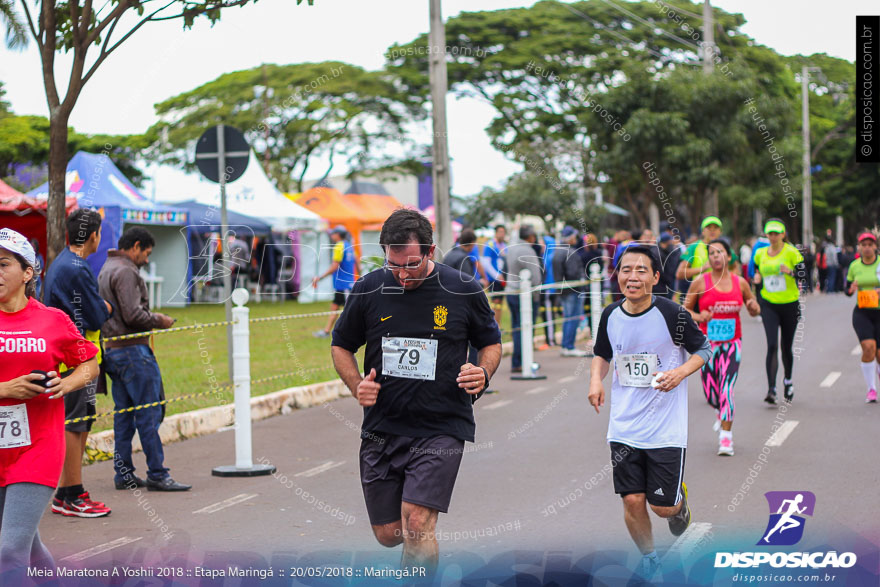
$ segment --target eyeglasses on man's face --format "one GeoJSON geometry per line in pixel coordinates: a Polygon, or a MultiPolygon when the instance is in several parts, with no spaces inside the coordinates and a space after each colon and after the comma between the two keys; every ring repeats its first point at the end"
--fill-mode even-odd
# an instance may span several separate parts
{"type": "Polygon", "coordinates": [[[383,266],[385,269],[389,269],[393,271],[407,271],[409,272],[418,270],[423,263],[427,255],[419,255],[417,261],[401,265],[391,262],[386,258],[383,266]]]}

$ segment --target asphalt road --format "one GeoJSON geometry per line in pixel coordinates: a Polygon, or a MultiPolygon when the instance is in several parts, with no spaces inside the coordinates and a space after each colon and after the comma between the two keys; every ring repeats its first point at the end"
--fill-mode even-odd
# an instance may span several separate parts
{"type": "MultiPolygon", "coordinates": [[[[231,430],[166,446],[166,461],[175,479],[195,485],[191,492],[178,494],[113,490],[111,462],[88,466],[85,471],[86,489],[113,508],[112,516],[99,519],[74,519],[46,513],[39,531],[59,564],[91,568],[224,566],[227,561],[284,568],[322,563],[360,566],[398,563],[401,548],[384,549],[373,541],[359,484],[358,453],[361,410],[352,398],[253,424],[254,461],[276,464],[277,475],[251,478],[211,477],[211,467],[234,462],[234,435],[231,430]]],[[[758,319],[745,317],[742,365],[736,386],[735,457],[717,457],[717,434],[712,429],[714,414],[703,398],[698,374],[689,381],[689,444],[685,474],[694,523],[678,543],[660,518],[653,518],[657,550],[663,556],[671,549],[690,562],[721,548],[753,549],[768,521],[767,490],[807,490],[816,494],[817,506],[799,548],[858,549],[868,577],[876,581],[880,523],[877,502],[880,468],[876,454],[880,425],[880,404],[866,405],[850,319],[853,300],[841,296],[807,296],[802,327],[796,341],[795,400],[789,407],[769,407],[761,401],[766,392],[764,332],[758,319]]],[[[449,584],[487,560],[504,569],[567,569],[579,558],[605,585],[622,582],[639,557],[625,529],[620,500],[612,491],[606,435],[609,405],[597,416],[586,400],[590,359],[564,358],[554,349],[536,353],[545,381],[511,381],[509,358],[505,358],[491,386],[499,391],[476,403],[477,441],[466,449],[449,513],[439,518],[441,561],[460,565],[445,575],[449,584]]],[[[136,464],[144,474],[143,455],[136,455],[136,464]]],[[[537,581],[547,583],[548,576],[537,573],[537,581]]]]}

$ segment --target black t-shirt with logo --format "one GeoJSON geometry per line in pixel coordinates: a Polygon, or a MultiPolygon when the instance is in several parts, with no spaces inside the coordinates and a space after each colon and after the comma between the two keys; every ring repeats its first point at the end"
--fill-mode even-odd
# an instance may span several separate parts
{"type": "Polygon", "coordinates": [[[404,291],[388,270],[380,269],[369,273],[356,282],[332,334],[332,344],[354,353],[366,343],[364,374],[375,368],[377,373],[376,381],[381,384],[376,405],[364,409],[363,434],[380,432],[413,437],[448,435],[467,441],[474,441],[475,426],[471,397],[456,382],[461,366],[467,362],[468,342],[478,349],[501,342],[500,332],[485,294],[476,280],[463,278],[461,272],[436,262],[433,270],[417,289],[404,291]],[[436,364],[431,375],[419,379],[383,373],[383,338],[386,351],[385,366],[394,369],[412,369],[423,375],[431,370],[423,355],[431,356],[436,343],[436,364]],[[420,348],[392,350],[394,339],[420,348]]]}

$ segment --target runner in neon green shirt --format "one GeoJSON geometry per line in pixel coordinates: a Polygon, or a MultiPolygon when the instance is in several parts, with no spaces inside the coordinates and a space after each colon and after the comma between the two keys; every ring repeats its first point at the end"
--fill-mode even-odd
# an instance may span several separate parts
{"type": "Polygon", "coordinates": [[[785,240],[786,228],[780,219],[770,219],[765,225],[764,230],[771,244],[755,252],[755,284],[764,284],[758,297],[767,341],[766,370],[768,381],[768,392],[764,401],[770,404],[776,404],[776,380],[778,369],[779,331],[781,330],[781,352],[784,371],[784,397],[787,402],[791,402],[793,398],[792,370],[793,366],[793,340],[800,317],[799,296],[800,292],[794,274],[796,269],[803,271],[803,257],[797,249],[785,240]]]}
{"type": "Polygon", "coordinates": [[[876,236],[870,232],[864,232],[858,236],[858,246],[859,258],[850,264],[847,276],[846,296],[857,294],[857,303],[853,310],[852,323],[862,349],[861,368],[868,390],[865,402],[876,403],[877,395],[875,378],[880,360],[877,349],[880,344],[880,295],[877,290],[880,286],[880,260],[877,253],[878,246],[876,236]]]}
{"type": "MultiPolygon", "coordinates": [[[[681,261],[678,268],[676,278],[689,280],[711,270],[708,254],[708,243],[722,237],[722,222],[717,216],[708,216],[701,222],[701,239],[689,245],[686,251],[681,257],[681,261]]],[[[736,269],[738,258],[733,252],[730,266],[731,270],[738,273],[736,269]]]]}

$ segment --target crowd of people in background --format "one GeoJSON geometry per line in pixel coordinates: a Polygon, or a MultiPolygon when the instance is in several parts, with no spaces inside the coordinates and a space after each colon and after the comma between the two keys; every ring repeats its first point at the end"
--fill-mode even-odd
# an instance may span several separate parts
{"type": "MultiPolygon", "coordinates": [[[[465,228],[453,249],[440,259],[478,282],[487,290],[499,326],[504,305],[510,313],[509,332],[516,332],[522,327],[522,315],[519,276],[522,269],[530,269],[530,287],[567,282],[579,283],[561,288],[545,287],[532,295],[532,323],[539,325],[546,337],[541,350],[554,345],[561,347],[561,356],[588,357],[588,350],[576,348],[574,342],[578,331],[591,326],[589,283],[592,265],[596,265],[602,277],[602,291],[614,301],[622,299],[616,272],[618,261],[628,247],[639,245],[655,247],[660,263],[660,280],[652,293],[681,303],[696,278],[711,271],[709,246],[713,241],[722,240],[728,252],[728,271],[742,278],[747,286],[760,292],[761,273],[755,257],[778,236],[791,263],[799,259],[791,269],[792,292],[844,293],[847,268],[858,257],[852,246],[836,246],[831,230],[811,247],[789,243],[783,222],[767,223],[774,231],[750,238],[737,247],[724,233],[723,221],[714,215],[702,220],[699,233],[683,240],[674,228],[661,222],[659,235],[647,228],[617,230],[601,242],[595,233],[583,233],[571,226],[564,226],[557,234],[541,234],[530,224],[519,225],[514,242],[510,242],[508,227],[502,224],[494,226],[494,235],[481,244],[473,229],[465,228]]],[[[786,369],[784,384],[788,400],[791,396],[789,348],[797,313],[789,308],[797,305],[790,293],[782,295],[788,301],[782,305],[774,304],[758,294],[757,301],[768,306],[771,326],[782,329],[781,355],[786,369]],[[784,317],[772,321],[784,309],[784,317]]],[[[775,403],[775,383],[778,343],[770,343],[768,351],[768,403],[775,403]]],[[[510,364],[515,374],[522,370],[519,336],[513,336],[514,348],[510,364]]],[[[779,294],[767,292],[769,298],[780,299],[779,294]]],[[[776,340],[768,331],[768,341],[776,340]]]]}

